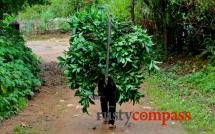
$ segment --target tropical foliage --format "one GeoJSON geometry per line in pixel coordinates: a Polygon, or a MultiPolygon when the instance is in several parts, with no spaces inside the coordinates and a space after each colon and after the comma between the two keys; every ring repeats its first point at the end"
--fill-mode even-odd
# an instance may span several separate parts
{"type": "MultiPolygon", "coordinates": [[[[18,31],[8,28],[3,27],[5,28],[0,30],[0,36],[0,121],[4,118],[14,114],[22,108],[26,103],[26,97],[32,95],[35,87],[40,85],[42,83],[41,82],[38,75],[39,70],[38,66],[39,62],[35,56],[33,55],[31,50],[25,46],[25,43],[22,37],[18,31]]],[[[6,24],[3,26],[7,26],[6,24]]]]}

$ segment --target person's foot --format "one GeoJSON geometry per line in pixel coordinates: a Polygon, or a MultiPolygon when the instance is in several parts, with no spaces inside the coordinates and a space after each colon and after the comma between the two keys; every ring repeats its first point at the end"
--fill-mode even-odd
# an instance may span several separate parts
{"type": "Polygon", "coordinates": [[[105,118],[103,121],[104,124],[107,124],[108,122],[107,118],[106,120],[105,118]]]}
{"type": "Polygon", "coordinates": [[[109,124],[109,129],[115,129],[117,127],[113,124],[109,124]]]}

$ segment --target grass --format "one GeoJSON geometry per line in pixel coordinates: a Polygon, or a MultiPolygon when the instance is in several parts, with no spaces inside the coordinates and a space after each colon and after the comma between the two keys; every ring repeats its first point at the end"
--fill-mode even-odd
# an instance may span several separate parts
{"type": "Polygon", "coordinates": [[[177,71],[177,66],[175,65],[169,71],[163,71],[156,74],[152,74],[149,78],[147,75],[145,83],[146,87],[146,93],[149,97],[155,106],[160,110],[172,111],[177,112],[182,112],[186,111],[191,113],[191,120],[187,122],[183,122],[183,124],[186,129],[188,134],[215,134],[215,117],[212,111],[215,103],[215,96],[214,92],[211,87],[215,87],[215,83],[213,83],[215,75],[213,74],[214,68],[210,69],[205,72],[204,71],[200,71],[188,74],[180,75],[176,73],[177,71]],[[204,74],[204,77],[200,77],[199,74],[204,74]]]}
{"type": "Polygon", "coordinates": [[[18,125],[19,126],[14,127],[13,132],[13,134],[38,134],[38,133],[30,130],[29,128],[18,125]]]}
{"type": "Polygon", "coordinates": [[[16,134],[32,134],[24,127],[20,126],[16,126],[13,130],[13,133],[16,134]]]}

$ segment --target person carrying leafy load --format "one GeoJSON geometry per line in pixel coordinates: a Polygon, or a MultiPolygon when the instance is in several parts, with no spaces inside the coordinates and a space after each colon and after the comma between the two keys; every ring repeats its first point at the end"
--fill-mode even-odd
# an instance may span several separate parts
{"type": "MultiPolygon", "coordinates": [[[[144,69],[151,71],[155,69],[159,69],[157,65],[158,62],[153,60],[153,43],[151,37],[147,35],[146,30],[143,30],[140,26],[136,25],[129,21],[123,21],[113,16],[111,22],[112,28],[110,34],[111,39],[109,56],[107,54],[107,45],[109,32],[108,28],[109,20],[105,11],[92,9],[93,10],[82,11],[77,13],[72,17],[71,28],[76,29],[74,33],[71,34],[70,43],[70,47],[63,57],[59,57],[59,64],[65,68],[64,73],[67,77],[69,87],[75,90],[75,96],[81,97],[79,102],[82,106],[82,111],[88,113],[88,108],[90,105],[95,103],[92,97],[97,86],[98,85],[101,102],[102,111],[114,113],[115,111],[116,102],[120,104],[128,102],[139,103],[140,98],[144,96],[139,90],[144,78],[144,69]],[[115,96],[115,95],[114,89],[120,94],[115,96]],[[104,61],[109,57],[109,64],[104,61]],[[102,90],[108,94],[102,94],[102,90]],[[108,108],[106,103],[110,103],[108,108]],[[107,71],[107,65],[109,65],[108,69],[108,74],[107,71]],[[107,77],[109,81],[106,81],[107,77]],[[105,86],[104,83],[104,78],[105,79],[105,86]],[[117,98],[115,100],[111,98],[117,98]]],[[[114,124],[114,117],[109,122],[110,125],[114,124]]]]}

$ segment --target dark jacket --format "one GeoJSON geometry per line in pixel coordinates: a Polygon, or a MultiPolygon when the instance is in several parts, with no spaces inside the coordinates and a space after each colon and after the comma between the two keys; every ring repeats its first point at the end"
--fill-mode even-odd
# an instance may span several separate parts
{"type": "Polygon", "coordinates": [[[105,76],[101,76],[98,82],[98,95],[101,96],[105,96],[107,98],[112,99],[116,99],[114,100],[118,101],[119,95],[119,93],[116,87],[116,85],[111,77],[108,77],[108,82],[106,86],[105,83],[105,76]]]}

